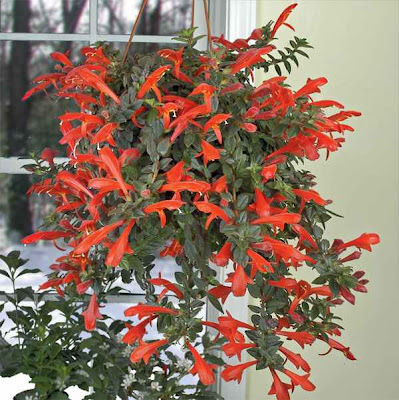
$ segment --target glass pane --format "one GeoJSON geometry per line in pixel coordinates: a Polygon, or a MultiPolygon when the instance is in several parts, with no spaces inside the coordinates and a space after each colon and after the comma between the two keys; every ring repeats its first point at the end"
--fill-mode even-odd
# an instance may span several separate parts
{"type": "Polygon", "coordinates": [[[62,136],[59,130],[59,121],[56,117],[62,114],[68,105],[69,110],[74,107],[73,103],[57,98],[50,98],[42,92],[35,95],[23,103],[21,100],[25,92],[33,86],[31,83],[33,78],[39,75],[54,72],[54,63],[50,58],[50,53],[54,51],[64,52],[70,50],[71,60],[76,61],[80,58],[79,49],[88,43],[84,42],[56,42],[0,41],[0,156],[27,156],[31,151],[40,152],[46,147],[50,147],[59,151],[59,157],[65,154],[65,148],[57,143],[62,136]]]}
{"type": "Polygon", "coordinates": [[[89,33],[89,0],[76,0],[72,1],[58,0],[2,0],[0,3],[0,32],[18,32],[25,33],[29,32],[36,33],[89,33]]]}
{"type": "MultiPolygon", "coordinates": [[[[129,52],[132,55],[136,53],[143,54],[151,52],[155,52],[161,49],[167,48],[170,49],[178,49],[184,44],[170,43],[159,43],[137,42],[133,42],[130,47],[129,52]]],[[[122,55],[128,43],[124,42],[111,42],[110,45],[110,49],[115,50],[113,51],[119,50],[122,55]]]]}
{"type": "MultiPolygon", "coordinates": [[[[191,26],[191,0],[149,0],[146,8],[143,13],[136,32],[137,35],[173,35],[182,30],[191,26]]],[[[142,0],[98,0],[98,32],[101,34],[129,34],[138,13],[142,0]]]]}

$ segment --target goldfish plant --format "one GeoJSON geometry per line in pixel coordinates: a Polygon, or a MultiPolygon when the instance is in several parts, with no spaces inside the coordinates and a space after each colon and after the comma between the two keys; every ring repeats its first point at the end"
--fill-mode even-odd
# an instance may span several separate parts
{"type": "Polygon", "coordinates": [[[301,88],[293,89],[287,84],[283,69],[289,73],[311,47],[306,39],[295,36],[280,50],[275,36],[282,26],[294,29],[286,21],[296,4],[292,4],[273,22],[254,30],[249,37],[231,41],[222,36],[213,38],[207,51],[198,50],[195,29],[184,29],[176,39],[181,45],[144,55],[133,54],[125,61],[106,44],[82,48],[84,62],[75,65],[67,54],[52,53],[51,58],[57,62],[55,72],[37,77],[23,100],[43,90],[53,99],[70,100],[71,110],[60,116],[60,144],[65,146],[68,162],[54,163],[54,151],[48,148],[28,167],[37,179],[29,192],[53,197],[56,207],[40,230],[22,240],[25,245],[50,240],[64,253],[51,267],[52,272],[39,289],[54,289],[64,301],[73,301],[79,311],[82,327],[98,342],[102,337],[109,347],[113,342],[100,335],[97,331],[110,329],[123,335],[121,341],[132,349],[128,362],[121,361],[122,369],[128,368],[142,378],[153,368],[161,368],[163,378],[154,385],[133,377],[115,392],[118,396],[152,399],[149,386],[156,387],[156,398],[220,398],[211,389],[218,375],[226,381],[241,381],[244,371],[253,368],[270,371],[269,395],[281,400],[288,400],[297,385],[308,392],[316,389],[310,378],[311,367],[297,351],[318,341],[325,343],[326,353],[337,351],[350,360],[356,359],[348,347],[337,340],[343,328],[335,309],[345,302],[355,304],[355,292],[367,292],[365,274],[351,264],[380,240],[376,233],[363,233],[356,238],[328,240],[324,234],[326,224],[335,214],[330,208],[331,203],[315,190],[316,177],[303,168],[303,160],[316,161],[324,151],[327,157],[344,145],[344,133],[354,131],[345,121],[361,112],[347,110],[337,101],[317,98],[327,78],[308,79],[301,88]],[[137,282],[145,293],[145,303],[132,304],[125,311],[126,320],[114,322],[109,329],[102,307],[110,294],[117,294],[119,278],[125,283],[137,282]],[[154,261],[157,256],[174,259],[178,267],[173,279],[153,274],[154,261]],[[250,295],[249,321],[238,321],[228,299],[250,295]],[[194,375],[199,383],[180,390],[168,385],[181,365],[185,364],[183,375],[194,375]],[[203,318],[205,307],[214,307],[220,314],[216,320],[203,318]],[[258,85],[253,82],[256,68],[266,72],[266,79],[258,85]],[[315,274],[311,283],[301,277],[305,268],[315,274]],[[185,357],[179,361],[171,350],[179,347],[185,357]],[[149,337],[148,329],[156,326],[157,338],[149,337]]]}

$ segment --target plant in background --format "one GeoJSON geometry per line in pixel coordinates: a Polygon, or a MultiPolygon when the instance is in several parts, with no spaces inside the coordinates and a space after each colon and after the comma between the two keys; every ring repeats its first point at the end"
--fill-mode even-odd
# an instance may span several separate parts
{"type": "MultiPolygon", "coordinates": [[[[254,30],[248,38],[230,41],[221,36],[212,38],[209,51],[196,50],[195,28],[182,31],[177,40],[184,43],[179,49],[165,49],[153,54],[134,55],[125,61],[105,46],[83,47],[84,64],[74,66],[67,54],[53,53],[52,58],[59,62],[55,73],[39,76],[23,100],[38,92],[54,90],[52,97],[72,99],[81,110],[60,115],[61,143],[66,146],[69,163],[55,165],[52,152],[48,149],[29,167],[38,179],[29,192],[53,196],[57,206],[40,231],[23,239],[25,245],[48,239],[64,251],[41,289],[56,289],[61,302],[41,306],[35,313],[50,307],[72,316],[68,325],[53,324],[47,319],[40,326],[51,335],[72,329],[69,349],[63,349],[63,337],[56,337],[53,345],[61,346],[55,361],[64,375],[62,391],[69,385],[95,388],[91,398],[182,399],[207,399],[220,397],[209,389],[219,372],[225,381],[239,381],[247,368],[269,369],[271,378],[270,392],[280,400],[287,400],[296,386],[311,392],[315,387],[310,380],[310,366],[294,348],[324,341],[328,351],[337,350],[349,359],[355,359],[349,348],[334,339],[342,333],[334,309],[345,301],[355,303],[354,291],[366,292],[364,271],[355,271],[351,262],[380,241],[377,234],[367,232],[350,241],[335,239],[332,243],[323,237],[326,222],[335,214],[328,207],[331,202],[314,190],[315,176],[300,167],[303,159],[316,160],[323,149],[328,155],[343,146],[345,132],[354,130],[345,121],[361,113],[347,110],[337,101],[313,99],[328,79],[310,79],[298,90],[291,89],[282,73],[283,66],[288,72],[310,46],[306,40],[296,37],[282,50],[275,48],[275,35],[282,24],[294,29],[285,22],[296,4],[290,5],[275,22],[254,30]],[[109,318],[100,310],[109,295],[119,293],[118,278],[127,284],[135,280],[145,292],[146,303],[132,305],[125,312],[126,320],[107,324],[109,318]],[[243,297],[248,291],[252,299],[250,323],[238,320],[224,304],[229,297],[243,297]],[[172,281],[151,273],[159,248],[161,257],[173,257],[180,268],[172,281]],[[254,70],[261,68],[271,74],[272,66],[277,74],[256,87],[253,83],[254,70]],[[216,322],[203,319],[204,306],[215,307],[221,314],[216,322]],[[132,347],[129,362],[114,337],[121,332],[122,342],[132,347]],[[186,374],[196,375],[199,383],[192,387],[179,383],[186,374]],[[82,384],[74,377],[72,365],[91,377],[82,384]],[[313,283],[301,279],[301,269],[314,271],[313,283]],[[180,361],[171,350],[177,346],[186,352],[180,361]],[[148,336],[149,326],[157,326],[157,338],[148,336]],[[82,340],[83,323],[92,336],[82,340]],[[222,268],[230,268],[225,280],[220,279],[222,268]],[[221,354],[239,361],[226,363],[221,354]]],[[[39,381],[32,369],[24,369],[32,378],[40,397],[49,394],[42,387],[43,380],[52,380],[52,372],[43,372],[39,381]]],[[[24,330],[23,350],[29,354],[37,345],[30,341],[35,328],[24,330]]]]}

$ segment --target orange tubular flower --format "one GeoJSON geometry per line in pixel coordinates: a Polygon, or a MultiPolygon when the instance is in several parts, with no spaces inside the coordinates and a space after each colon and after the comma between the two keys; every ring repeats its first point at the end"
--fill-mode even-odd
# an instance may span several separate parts
{"type": "Polygon", "coordinates": [[[112,246],[109,251],[106,258],[105,263],[107,266],[116,267],[118,266],[124,254],[127,253],[131,254],[134,251],[130,248],[129,241],[129,235],[132,229],[136,222],[133,218],[126,227],[123,232],[112,246]]]}
{"type": "MultiPolygon", "coordinates": [[[[115,180],[106,178],[94,178],[89,181],[88,186],[91,188],[98,189],[100,194],[105,194],[109,192],[117,190],[121,190],[119,183],[115,180]]],[[[126,189],[130,190],[134,189],[134,187],[130,185],[126,185],[126,189]]]]}
{"type": "Polygon", "coordinates": [[[128,327],[128,332],[123,336],[122,341],[124,343],[128,345],[134,344],[137,340],[142,340],[142,339],[147,332],[146,328],[153,320],[157,318],[157,316],[151,316],[139,323],[135,326],[129,325],[131,324],[126,324],[127,329],[128,327]]]}
{"type": "Polygon", "coordinates": [[[261,175],[263,178],[263,183],[267,182],[269,180],[274,178],[277,171],[277,165],[275,164],[274,164],[267,166],[263,167],[261,171],[261,175]]]}
{"type": "Polygon", "coordinates": [[[100,157],[103,162],[107,168],[109,172],[118,183],[126,198],[129,199],[130,197],[128,191],[127,185],[123,179],[121,170],[120,165],[117,158],[109,147],[103,147],[99,152],[100,157]]]}
{"type": "Polygon", "coordinates": [[[330,203],[328,200],[323,200],[320,196],[316,191],[312,190],[293,189],[292,192],[297,196],[301,198],[301,203],[299,213],[301,213],[302,212],[306,202],[312,201],[317,204],[323,206],[324,206],[330,203]]]}
{"type": "Polygon", "coordinates": [[[328,82],[326,78],[325,77],[321,77],[313,80],[309,78],[308,77],[307,83],[300,89],[295,93],[294,98],[298,98],[302,96],[306,96],[315,93],[319,93],[321,92],[319,88],[319,86],[323,86],[324,85],[328,82]]]}
{"type": "Polygon", "coordinates": [[[219,323],[222,329],[228,329],[232,331],[237,331],[238,328],[242,328],[250,330],[255,330],[257,329],[253,326],[244,322],[238,320],[232,317],[231,313],[229,311],[225,311],[227,312],[227,316],[222,316],[218,318],[219,323]]]}
{"type": "Polygon", "coordinates": [[[55,231],[39,231],[34,233],[23,238],[21,241],[22,244],[30,244],[35,243],[40,240],[55,240],[61,238],[68,238],[73,236],[73,234],[69,232],[55,231]]]}
{"type": "Polygon", "coordinates": [[[298,224],[292,224],[292,228],[299,236],[298,244],[298,248],[310,250],[311,249],[317,250],[319,248],[318,247],[315,241],[307,230],[302,226],[298,224]]]}
{"type": "Polygon", "coordinates": [[[101,128],[100,128],[98,132],[94,135],[91,141],[92,144],[96,144],[101,143],[106,141],[107,142],[112,146],[116,147],[117,146],[113,138],[112,133],[118,128],[118,124],[116,123],[108,123],[101,128]]]}
{"type": "Polygon", "coordinates": [[[293,386],[282,382],[273,368],[269,368],[273,378],[273,383],[271,388],[268,394],[271,395],[271,394],[275,394],[277,398],[277,400],[290,400],[289,390],[293,390],[293,386]]]}
{"type": "Polygon", "coordinates": [[[57,288],[64,283],[62,278],[55,278],[47,281],[39,286],[39,290],[45,290],[49,288],[57,288]]]}
{"type": "Polygon", "coordinates": [[[118,106],[121,102],[121,101],[117,95],[112,91],[98,75],[92,72],[87,68],[82,68],[78,67],[71,71],[71,73],[78,75],[83,81],[85,85],[89,86],[112,98],[115,102],[118,106]]]}
{"type": "Polygon", "coordinates": [[[236,380],[239,384],[241,381],[244,370],[258,363],[258,361],[251,361],[249,362],[233,366],[227,364],[221,374],[221,377],[227,382],[236,380]]]}
{"type": "Polygon", "coordinates": [[[204,97],[204,102],[206,106],[206,110],[209,114],[212,110],[211,101],[212,92],[213,94],[217,89],[217,88],[206,83],[202,83],[196,87],[188,96],[200,95],[201,93],[204,97]]]}
{"type": "Polygon", "coordinates": [[[308,363],[303,359],[301,355],[293,352],[286,348],[282,346],[279,349],[280,352],[284,354],[287,358],[297,369],[301,369],[306,372],[310,372],[310,367],[308,363]]]}
{"type": "Polygon", "coordinates": [[[142,360],[143,360],[145,364],[148,364],[150,357],[156,353],[160,347],[165,346],[168,342],[167,338],[162,340],[159,340],[151,343],[141,342],[139,346],[131,353],[130,360],[133,363],[137,363],[142,360]]]}
{"type": "Polygon", "coordinates": [[[380,238],[378,234],[372,233],[363,233],[362,235],[355,239],[346,243],[343,243],[337,247],[337,251],[342,251],[347,248],[352,246],[356,247],[360,249],[364,249],[370,252],[372,251],[371,246],[380,243],[380,238]]]}
{"type": "Polygon", "coordinates": [[[251,249],[248,249],[246,253],[250,257],[252,261],[252,265],[258,270],[261,272],[266,273],[268,272],[273,273],[274,269],[270,262],[268,261],[263,257],[251,249]]]}
{"type": "Polygon", "coordinates": [[[183,63],[183,59],[182,56],[184,51],[184,47],[183,47],[179,49],[181,50],[176,51],[169,49],[165,49],[158,51],[158,54],[163,58],[172,61],[174,65],[173,73],[176,78],[188,83],[192,84],[193,82],[189,77],[182,72],[180,68],[183,63]]]}
{"type": "Polygon", "coordinates": [[[208,229],[210,224],[215,218],[219,218],[223,220],[224,222],[229,223],[230,219],[228,215],[218,206],[214,204],[207,201],[198,201],[193,203],[199,211],[210,214],[207,220],[205,225],[205,229],[208,229]]]}
{"type": "Polygon", "coordinates": [[[252,207],[254,206],[254,210],[258,215],[258,216],[263,218],[265,217],[269,217],[271,212],[270,208],[271,210],[270,204],[272,199],[268,199],[264,193],[259,189],[255,187],[255,201],[252,207]]]}
{"type": "Polygon", "coordinates": [[[128,164],[132,161],[137,159],[140,158],[141,154],[139,149],[135,148],[128,148],[130,149],[120,150],[120,156],[118,160],[119,164],[121,168],[125,165],[123,164],[128,164]]]}
{"type": "Polygon", "coordinates": [[[137,117],[146,111],[147,111],[147,107],[145,106],[141,106],[135,110],[131,115],[130,118],[132,122],[135,126],[139,128],[143,128],[143,125],[139,124],[137,120],[137,117]]]}
{"type": "Polygon", "coordinates": [[[93,284],[95,282],[91,279],[84,282],[82,282],[76,285],[77,293],[80,295],[84,294],[93,284]]]}
{"type": "Polygon", "coordinates": [[[167,256],[176,257],[176,256],[181,254],[182,252],[182,247],[180,243],[175,239],[174,239],[170,245],[166,247],[160,252],[160,256],[164,257],[167,256]]]}
{"type": "Polygon", "coordinates": [[[57,175],[56,179],[63,182],[74,189],[80,194],[80,193],[84,193],[85,194],[91,198],[93,198],[93,194],[80,182],[78,180],[75,175],[67,171],[62,171],[57,174],[57,175]]]}
{"type": "MultiPolygon", "coordinates": [[[[330,351],[334,349],[343,353],[346,358],[352,361],[356,360],[356,359],[352,352],[351,352],[349,347],[346,347],[342,344],[338,342],[333,339],[329,338],[327,343],[329,344],[330,348],[327,353],[320,355],[325,355],[329,353],[330,351]]],[[[325,341],[324,336],[323,338],[317,337],[320,339],[324,341],[325,341]]]]}
{"type": "Polygon", "coordinates": [[[105,240],[108,234],[120,226],[125,222],[122,220],[109,225],[103,227],[95,231],[84,238],[77,246],[74,250],[74,254],[79,254],[86,253],[91,247],[100,243],[105,240]]]}
{"type": "Polygon", "coordinates": [[[237,59],[233,65],[229,67],[229,72],[234,75],[240,71],[241,69],[246,68],[258,63],[266,61],[261,56],[271,52],[275,47],[270,45],[263,48],[254,48],[246,51],[241,54],[237,59]]]}
{"type": "Polygon", "coordinates": [[[232,256],[231,250],[232,244],[231,242],[226,242],[222,247],[218,253],[213,257],[213,262],[217,265],[223,267],[227,265],[232,256]]]}
{"type": "Polygon", "coordinates": [[[184,202],[177,200],[165,200],[150,205],[144,208],[143,211],[147,214],[154,212],[157,212],[160,218],[162,228],[165,226],[166,222],[166,216],[164,211],[165,209],[170,210],[176,210],[180,208],[181,206],[185,204],[184,202]]]}
{"type": "Polygon", "coordinates": [[[88,307],[81,315],[84,317],[86,330],[91,331],[95,329],[96,325],[96,320],[100,319],[100,321],[103,317],[99,311],[96,294],[92,294],[88,307]]]}
{"type": "Polygon", "coordinates": [[[200,381],[206,386],[214,384],[216,380],[213,370],[217,368],[217,366],[206,363],[204,359],[200,355],[194,347],[188,342],[186,342],[186,345],[190,351],[194,358],[195,362],[192,368],[189,372],[194,375],[198,374],[200,381]]]}
{"type": "Polygon", "coordinates": [[[210,184],[204,181],[200,181],[192,180],[194,181],[178,182],[174,182],[163,185],[159,190],[160,193],[171,191],[176,192],[186,191],[185,190],[193,192],[204,193],[208,192],[211,188],[210,184]]]}
{"type": "Polygon", "coordinates": [[[204,115],[208,112],[205,105],[195,105],[195,106],[185,111],[178,117],[169,125],[169,129],[176,128],[173,133],[170,139],[171,143],[173,143],[189,125],[189,123],[197,126],[202,129],[202,126],[194,120],[197,116],[204,115]]]}
{"type": "Polygon", "coordinates": [[[144,97],[150,90],[153,90],[159,102],[162,102],[162,95],[159,89],[156,85],[161,79],[167,71],[171,69],[171,68],[170,64],[166,66],[162,66],[157,69],[147,77],[146,81],[144,83],[141,87],[137,95],[137,98],[140,99],[144,97]]]}
{"type": "Polygon", "coordinates": [[[226,176],[222,176],[217,180],[212,183],[212,188],[210,189],[214,192],[219,193],[228,192],[228,189],[227,180],[226,176]]]}
{"type": "Polygon", "coordinates": [[[315,386],[315,385],[308,380],[310,374],[305,374],[307,375],[300,376],[286,369],[285,368],[282,372],[290,378],[293,385],[296,386],[301,386],[302,389],[308,391],[314,391],[316,387],[315,386]]]}
{"type": "Polygon", "coordinates": [[[131,307],[126,310],[125,311],[125,316],[133,316],[137,315],[139,319],[142,319],[143,317],[152,316],[155,314],[162,314],[177,315],[178,311],[163,307],[159,306],[154,306],[142,304],[137,304],[139,305],[133,306],[131,307]]]}
{"type": "Polygon", "coordinates": [[[68,57],[68,53],[52,52],[50,55],[51,58],[56,61],[59,62],[65,66],[69,67],[73,67],[73,65],[71,61],[70,61],[68,57]]]}
{"type": "Polygon", "coordinates": [[[162,279],[161,277],[157,278],[153,278],[148,281],[153,284],[155,286],[161,286],[165,287],[164,291],[158,296],[158,301],[160,301],[165,294],[169,291],[173,292],[180,300],[184,297],[183,294],[180,289],[178,289],[176,285],[166,279],[162,279]]]}
{"type": "Polygon", "coordinates": [[[163,122],[164,128],[166,131],[169,127],[170,123],[170,113],[174,113],[175,117],[176,116],[176,112],[179,108],[179,106],[174,103],[170,102],[168,103],[167,103],[162,106],[158,107],[158,109],[160,113],[163,117],[163,122]]]}
{"type": "Polygon", "coordinates": [[[226,282],[231,282],[232,284],[232,292],[235,297],[241,297],[245,295],[247,289],[247,285],[253,283],[253,279],[247,275],[242,265],[237,265],[234,273],[229,274],[229,276],[226,280],[226,282]]]}
{"type": "Polygon", "coordinates": [[[45,148],[42,152],[40,156],[40,158],[48,162],[50,166],[53,166],[54,164],[54,157],[56,157],[57,156],[59,152],[57,150],[53,150],[50,148],[45,148]]]}
{"type": "Polygon", "coordinates": [[[253,245],[253,247],[258,248],[263,248],[265,242],[270,245],[273,251],[276,255],[278,259],[282,259],[286,264],[291,262],[295,266],[301,262],[305,262],[316,263],[316,261],[310,257],[306,255],[302,254],[302,253],[292,246],[275,239],[265,236],[264,239],[264,243],[258,244],[253,245]]]}
{"type": "Polygon", "coordinates": [[[226,356],[230,357],[237,356],[238,360],[241,361],[241,354],[245,349],[257,347],[257,345],[253,343],[243,343],[229,342],[224,345],[223,345],[222,349],[226,356]]]}
{"type": "Polygon", "coordinates": [[[217,114],[207,121],[204,126],[204,133],[207,133],[211,128],[214,131],[216,136],[219,143],[222,144],[222,134],[219,126],[222,122],[227,123],[227,119],[231,118],[233,116],[230,114],[217,114]]]}
{"type": "Polygon", "coordinates": [[[202,139],[201,144],[202,148],[202,152],[201,152],[195,156],[198,157],[203,156],[204,165],[207,166],[208,162],[216,160],[221,159],[221,150],[214,147],[206,141],[202,139]]]}
{"type": "Polygon", "coordinates": [[[168,171],[165,174],[166,179],[168,183],[176,182],[180,182],[182,179],[184,171],[185,164],[184,161],[180,161],[175,165],[168,171]]]}
{"type": "Polygon", "coordinates": [[[305,105],[310,106],[311,106],[323,108],[330,107],[336,107],[342,109],[344,108],[344,105],[336,101],[330,100],[320,100],[322,101],[317,101],[308,103],[305,105]]]}
{"type": "Polygon", "coordinates": [[[289,340],[293,340],[297,342],[303,349],[305,345],[306,344],[310,345],[315,341],[315,337],[309,333],[305,331],[297,332],[290,332],[278,330],[274,333],[279,336],[284,336],[288,338],[289,340]]]}
{"type": "Polygon", "coordinates": [[[271,224],[278,227],[279,229],[284,230],[285,224],[296,224],[300,222],[301,218],[301,214],[293,213],[278,213],[280,214],[271,215],[264,217],[259,218],[252,221],[251,220],[251,224],[271,224]]]}
{"type": "Polygon", "coordinates": [[[270,37],[274,38],[277,31],[283,24],[293,30],[295,30],[293,27],[285,22],[288,18],[292,11],[292,10],[299,4],[295,3],[289,6],[281,13],[273,27],[270,37]]]}
{"type": "Polygon", "coordinates": [[[222,303],[223,304],[224,304],[230,294],[233,288],[222,285],[219,285],[209,290],[208,293],[218,299],[221,299],[222,303]]]}
{"type": "Polygon", "coordinates": [[[220,91],[220,95],[222,95],[232,93],[240,90],[244,88],[243,84],[239,83],[235,83],[235,84],[230,85],[226,87],[220,91]]]}

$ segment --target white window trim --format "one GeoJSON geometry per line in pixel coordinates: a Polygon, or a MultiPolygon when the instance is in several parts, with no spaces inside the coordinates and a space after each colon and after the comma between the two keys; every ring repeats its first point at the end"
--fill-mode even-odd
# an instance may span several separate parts
{"type": "MultiPolygon", "coordinates": [[[[221,1],[217,0],[211,5],[211,9],[213,17],[213,26],[216,27],[214,34],[219,35],[224,32],[226,38],[232,41],[238,38],[246,38],[251,34],[252,30],[256,28],[256,22],[257,0],[229,0],[221,1]],[[221,24],[218,30],[217,24],[221,24]]],[[[216,385],[216,391],[227,400],[244,400],[246,397],[246,374],[244,373],[240,385],[236,382],[225,382],[218,373],[216,385]]],[[[226,309],[230,310],[234,318],[246,322],[248,319],[248,293],[243,297],[236,297],[230,296],[225,305],[226,309]]],[[[227,277],[227,274],[233,271],[232,264],[225,268],[220,268],[218,279],[223,283],[227,277]]],[[[207,307],[207,319],[216,321],[220,313],[212,306],[207,307]]],[[[225,361],[231,363],[228,359],[224,357],[225,361]]],[[[246,361],[244,355],[243,362],[246,361]]]]}

